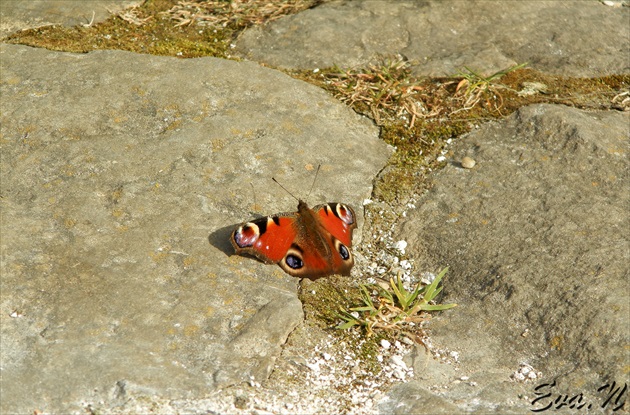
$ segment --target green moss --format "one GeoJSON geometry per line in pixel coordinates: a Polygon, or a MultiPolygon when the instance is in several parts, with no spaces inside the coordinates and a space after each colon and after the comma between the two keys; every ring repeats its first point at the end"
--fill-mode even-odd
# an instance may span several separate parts
{"type": "Polygon", "coordinates": [[[356,302],[360,297],[360,292],[357,286],[349,278],[345,277],[333,276],[334,277],[325,278],[314,281],[307,280],[303,280],[299,292],[299,297],[302,302],[307,321],[315,321],[320,328],[330,328],[335,326],[339,321],[338,314],[340,307],[348,308],[356,302]]]}
{"type": "Polygon", "coordinates": [[[165,16],[161,16],[159,12],[167,10],[173,4],[165,1],[152,1],[144,4],[137,13],[141,16],[152,17],[144,25],[138,26],[125,21],[117,16],[113,16],[101,23],[88,27],[77,27],[49,26],[17,32],[4,40],[7,42],[45,48],[52,50],[85,53],[95,50],[112,49],[159,55],[190,57],[209,56],[226,57],[230,42],[235,33],[231,29],[217,30],[192,26],[177,27],[165,16]]]}
{"type": "Polygon", "coordinates": [[[314,281],[302,280],[298,294],[303,306],[306,321],[318,329],[322,329],[333,334],[338,342],[345,342],[351,350],[357,351],[357,356],[361,362],[361,367],[377,375],[381,369],[381,363],[376,359],[379,353],[380,341],[384,335],[366,337],[362,332],[355,330],[337,330],[337,326],[341,321],[338,315],[341,308],[347,309],[360,303],[360,291],[355,282],[347,277],[333,276],[314,281]]]}
{"type": "Polygon", "coordinates": [[[53,50],[80,53],[108,49],[123,50],[141,53],[187,58],[207,56],[230,58],[229,52],[231,43],[242,30],[249,26],[286,14],[294,13],[318,4],[319,0],[290,0],[276,1],[278,8],[268,7],[270,2],[261,0],[242,4],[240,10],[224,7],[226,3],[216,2],[212,4],[200,2],[190,2],[191,11],[198,7],[207,7],[206,13],[227,18],[224,24],[200,26],[195,23],[177,25],[169,12],[178,2],[171,0],[148,0],[133,10],[139,24],[127,21],[117,15],[113,15],[103,22],[87,26],[66,27],[62,26],[49,26],[17,32],[2,40],[8,43],[20,44],[53,50]],[[239,18],[239,12],[245,13],[239,18]],[[260,11],[260,16],[255,15],[260,11]]]}

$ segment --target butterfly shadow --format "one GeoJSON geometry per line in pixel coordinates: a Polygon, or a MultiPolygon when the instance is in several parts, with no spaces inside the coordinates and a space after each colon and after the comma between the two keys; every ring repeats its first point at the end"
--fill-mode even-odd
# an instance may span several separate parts
{"type": "Polygon", "coordinates": [[[208,242],[214,247],[223,252],[227,256],[231,256],[235,254],[234,249],[230,242],[231,234],[238,225],[230,225],[218,229],[212,232],[208,236],[208,242]]]}
{"type": "MultiPolygon", "coordinates": [[[[240,223],[231,225],[220,228],[212,232],[208,236],[208,242],[214,247],[221,251],[227,256],[236,255],[234,249],[234,248],[230,242],[231,234],[240,224],[240,223]]],[[[240,255],[257,260],[262,263],[265,263],[257,257],[245,254],[240,255]]]]}

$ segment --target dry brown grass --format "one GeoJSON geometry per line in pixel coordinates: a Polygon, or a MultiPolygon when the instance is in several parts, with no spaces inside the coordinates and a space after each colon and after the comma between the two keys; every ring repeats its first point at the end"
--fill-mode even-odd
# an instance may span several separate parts
{"type": "Polygon", "coordinates": [[[206,1],[180,1],[167,11],[161,13],[176,22],[176,27],[192,25],[205,26],[211,26],[217,28],[223,28],[227,27],[240,29],[254,25],[263,24],[289,14],[293,14],[312,7],[323,2],[322,0],[234,0],[230,1],[220,0],[210,0],[206,1]]]}

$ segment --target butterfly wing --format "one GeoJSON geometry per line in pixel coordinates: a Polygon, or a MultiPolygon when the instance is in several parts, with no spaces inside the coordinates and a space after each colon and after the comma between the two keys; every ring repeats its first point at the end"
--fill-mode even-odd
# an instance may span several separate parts
{"type": "Polygon", "coordinates": [[[331,203],[317,206],[311,210],[304,202],[300,201],[297,212],[266,217],[242,224],[233,232],[230,239],[236,253],[252,255],[267,263],[276,263],[286,272],[295,277],[315,279],[334,274],[349,275],[354,262],[349,249],[352,243],[352,232],[356,227],[356,217],[351,207],[338,203],[331,203]]]}
{"type": "Polygon", "coordinates": [[[267,263],[277,263],[283,259],[296,237],[296,226],[294,226],[298,214],[284,214],[261,218],[241,225],[232,233],[230,240],[237,254],[247,254],[252,255],[267,263]]]}
{"type": "Polygon", "coordinates": [[[352,243],[352,232],[357,227],[356,220],[356,216],[353,209],[347,205],[339,203],[327,203],[329,204],[319,205],[313,208],[324,228],[340,241],[348,247],[351,247],[352,243]]]}
{"type": "Polygon", "coordinates": [[[289,259],[297,259],[296,263],[304,263],[302,268],[289,271],[284,269],[292,275],[314,279],[334,274],[349,275],[354,262],[350,248],[352,241],[352,232],[356,225],[356,218],[353,210],[348,206],[338,203],[330,203],[317,206],[310,210],[305,203],[300,202],[298,209],[300,216],[299,222],[295,225],[304,229],[298,229],[298,240],[292,246],[283,262],[290,265],[289,259]]]}

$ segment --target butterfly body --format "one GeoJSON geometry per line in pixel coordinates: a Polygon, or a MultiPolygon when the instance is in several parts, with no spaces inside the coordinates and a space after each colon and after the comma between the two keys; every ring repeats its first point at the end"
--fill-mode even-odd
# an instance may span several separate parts
{"type": "Polygon", "coordinates": [[[349,275],[354,262],[350,249],[352,242],[352,233],[356,226],[356,217],[352,207],[339,203],[330,203],[316,206],[312,209],[300,199],[297,212],[273,215],[242,224],[233,231],[230,240],[237,254],[247,254],[252,255],[267,263],[276,263],[287,273],[295,277],[315,279],[334,274],[349,275]]]}

